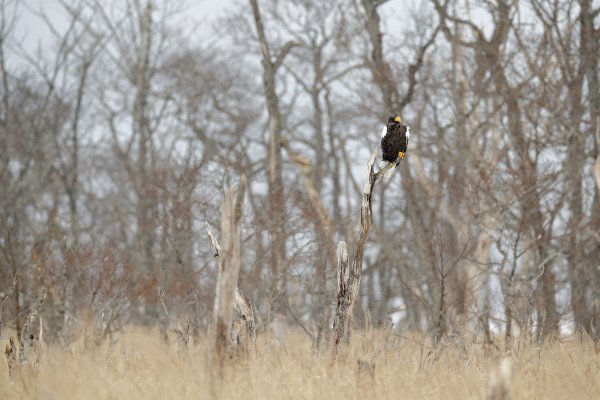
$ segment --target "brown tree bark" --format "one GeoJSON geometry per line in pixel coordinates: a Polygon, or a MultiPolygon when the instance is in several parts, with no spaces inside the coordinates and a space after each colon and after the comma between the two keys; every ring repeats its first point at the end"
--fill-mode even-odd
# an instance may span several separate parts
{"type": "Polygon", "coordinates": [[[276,75],[284,60],[292,48],[298,45],[298,42],[290,41],[285,44],[277,56],[273,59],[265,31],[257,0],[249,0],[253,14],[262,56],[263,76],[263,87],[268,113],[268,156],[267,160],[269,213],[271,222],[269,229],[271,238],[270,249],[270,266],[272,277],[271,298],[275,311],[284,312],[285,284],[286,273],[284,269],[286,236],[285,231],[285,197],[282,176],[282,159],[281,142],[283,125],[280,111],[279,100],[276,90],[276,75]]]}
{"type": "MultiPolygon", "coordinates": [[[[583,212],[583,171],[586,159],[581,155],[585,153],[585,134],[578,129],[581,124],[584,108],[582,101],[583,85],[585,77],[586,66],[590,63],[591,59],[587,57],[588,46],[584,18],[585,10],[581,11],[581,26],[578,66],[568,64],[562,65],[562,75],[568,89],[569,103],[570,108],[568,117],[573,128],[568,137],[567,152],[567,161],[565,165],[566,182],[568,194],[568,206],[570,214],[570,219],[568,237],[568,247],[565,251],[567,255],[569,279],[571,287],[571,306],[577,326],[589,331],[590,323],[588,309],[586,302],[587,286],[590,279],[590,271],[587,271],[585,256],[583,252],[582,233],[585,216],[583,212]]],[[[569,48],[560,47],[559,49],[565,56],[570,52],[569,48]]],[[[559,26],[550,26],[559,31],[559,26]]]]}
{"type": "MultiPolygon", "coordinates": [[[[593,9],[593,0],[579,0],[580,8],[581,44],[580,62],[584,63],[589,95],[589,114],[591,118],[589,129],[589,133],[594,136],[594,146],[592,154],[594,161],[593,172],[596,184],[589,227],[588,231],[596,232],[600,231],[600,76],[600,62],[599,58],[600,50],[600,28],[596,29],[594,25],[594,20],[600,12],[600,8],[593,9]]],[[[600,272],[596,266],[600,257],[600,251],[599,238],[593,235],[588,240],[594,243],[584,262],[585,275],[589,282],[582,282],[577,290],[584,295],[589,291],[588,300],[585,305],[585,313],[580,325],[596,340],[600,340],[600,307],[599,303],[600,295],[600,272]]]]}
{"type": "Polygon", "coordinates": [[[153,249],[155,238],[153,215],[153,203],[154,199],[151,180],[149,176],[149,154],[151,148],[147,115],[147,109],[150,84],[149,66],[152,30],[152,2],[149,0],[140,19],[140,40],[135,73],[135,80],[136,94],[133,113],[134,123],[134,131],[138,138],[137,168],[139,175],[137,179],[137,191],[139,204],[137,208],[138,238],[140,248],[144,257],[144,265],[150,273],[154,268],[154,258],[153,249]]]}

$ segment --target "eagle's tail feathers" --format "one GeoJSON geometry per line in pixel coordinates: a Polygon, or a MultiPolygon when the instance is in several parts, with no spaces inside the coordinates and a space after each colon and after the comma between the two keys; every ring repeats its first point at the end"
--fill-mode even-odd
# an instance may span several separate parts
{"type": "Polygon", "coordinates": [[[385,168],[388,164],[390,162],[386,161],[381,161],[379,164],[379,168],[381,169],[385,168]]]}

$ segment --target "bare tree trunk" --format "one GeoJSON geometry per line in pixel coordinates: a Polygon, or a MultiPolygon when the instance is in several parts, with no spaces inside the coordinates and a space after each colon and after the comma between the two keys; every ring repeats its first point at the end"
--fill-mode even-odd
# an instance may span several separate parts
{"type": "Polygon", "coordinates": [[[26,318],[19,340],[19,362],[22,366],[27,360],[27,356],[34,343],[35,338],[32,332],[32,326],[33,322],[38,315],[39,311],[45,300],[47,294],[47,290],[44,286],[41,290],[39,295],[26,318]]]}
{"type": "Polygon", "coordinates": [[[343,240],[338,245],[338,288],[337,303],[333,329],[333,346],[334,354],[338,354],[341,346],[350,343],[350,327],[353,308],[357,298],[360,286],[364,250],[372,227],[372,210],[371,203],[374,184],[392,167],[391,163],[384,169],[374,173],[374,164],[377,153],[377,148],[372,153],[367,165],[367,173],[362,196],[360,226],[355,243],[355,247],[351,267],[346,244],[343,240]]]}
{"type": "MultiPolygon", "coordinates": [[[[584,165],[586,161],[581,155],[585,153],[585,134],[578,129],[573,129],[568,137],[567,154],[567,162],[565,163],[566,189],[568,193],[568,207],[570,214],[569,230],[567,253],[569,279],[571,287],[571,305],[576,325],[588,330],[589,325],[586,300],[585,301],[588,279],[582,246],[582,228],[584,219],[582,190],[584,165]]],[[[581,34],[580,60],[581,64],[575,77],[567,84],[570,101],[570,107],[569,120],[579,127],[583,111],[582,96],[584,74],[585,46],[583,42],[584,36],[583,28],[581,34]]]]}
{"type": "Polygon", "coordinates": [[[218,395],[217,381],[223,377],[225,359],[230,348],[231,334],[232,310],[234,305],[245,321],[249,338],[254,342],[255,336],[254,317],[250,302],[242,297],[237,286],[241,264],[241,233],[243,201],[247,182],[243,175],[238,187],[227,190],[222,206],[221,225],[221,235],[224,245],[222,249],[213,234],[211,226],[207,223],[207,231],[214,249],[219,268],[212,320],[209,350],[209,376],[211,388],[211,395],[218,395]]]}
{"type": "MultiPolygon", "coordinates": [[[[333,227],[329,215],[325,213],[326,226],[321,222],[325,219],[319,214],[315,224],[315,234],[317,241],[317,256],[319,261],[316,266],[316,298],[313,317],[316,322],[315,350],[319,350],[323,346],[327,347],[328,329],[331,313],[328,304],[329,294],[327,289],[328,273],[329,269],[335,265],[335,247],[333,237],[333,227]]],[[[315,130],[315,163],[318,167],[313,169],[312,173],[305,173],[305,186],[309,191],[310,181],[314,182],[313,186],[315,199],[311,200],[322,205],[321,196],[324,168],[326,160],[325,155],[325,141],[323,129],[323,109],[321,103],[321,93],[323,85],[322,54],[322,47],[314,45],[312,49],[313,55],[312,65],[315,76],[309,91],[313,107],[313,122],[315,130]]]]}
{"type": "Polygon", "coordinates": [[[279,98],[276,91],[276,73],[291,49],[300,43],[293,41],[287,42],[274,60],[266,36],[257,0],[249,0],[252,9],[262,55],[263,75],[263,87],[267,105],[268,115],[268,163],[267,167],[269,200],[271,244],[270,266],[273,280],[271,294],[275,311],[282,312],[285,308],[284,304],[285,290],[285,273],[284,269],[285,251],[285,200],[282,176],[282,156],[281,152],[282,122],[279,105],[279,98]]]}
{"type": "Polygon", "coordinates": [[[505,298],[504,303],[504,309],[506,322],[505,323],[505,327],[504,352],[508,354],[512,353],[512,341],[513,337],[512,326],[512,321],[513,317],[511,305],[509,303],[510,299],[505,298]]]}
{"type": "Polygon", "coordinates": [[[438,274],[439,280],[439,299],[438,306],[433,334],[433,341],[434,345],[438,344],[448,331],[449,322],[447,317],[448,313],[447,304],[447,293],[446,284],[448,275],[448,271],[446,271],[443,258],[439,262],[439,270],[438,274]]]}
{"type": "Polygon", "coordinates": [[[380,17],[376,8],[385,2],[374,0],[361,0],[366,16],[365,26],[372,46],[370,58],[370,69],[375,84],[381,89],[385,109],[379,117],[385,118],[388,113],[401,113],[402,109],[399,109],[399,97],[395,80],[390,67],[384,58],[383,51],[382,34],[380,26],[380,17]]]}
{"type": "MultiPolygon", "coordinates": [[[[245,329],[244,343],[238,343],[237,337],[235,343],[237,345],[241,345],[245,351],[252,349],[255,354],[256,350],[256,324],[252,305],[249,299],[243,296],[243,295],[236,283],[234,298],[234,307],[240,318],[244,321],[245,329]]],[[[218,266],[218,272],[223,270],[221,259],[221,246],[214,236],[211,225],[206,222],[207,232],[214,251],[214,257],[218,266]]]]}
{"type": "MultiPolygon", "coordinates": [[[[354,282],[350,280],[349,263],[347,246],[344,241],[340,241],[338,245],[338,290],[336,311],[333,328],[333,335],[334,351],[336,355],[340,346],[343,343],[347,344],[350,340],[349,327],[352,309],[355,299],[351,297],[352,293],[351,286],[354,282]]],[[[360,274],[358,277],[358,283],[360,283],[360,274]]]]}
{"type": "Polygon", "coordinates": [[[135,76],[136,97],[134,107],[134,130],[138,137],[138,172],[137,187],[139,203],[137,214],[139,242],[144,258],[144,263],[148,271],[152,271],[154,267],[154,257],[153,253],[154,239],[154,224],[152,220],[152,205],[153,199],[150,179],[149,178],[148,163],[150,143],[149,130],[147,115],[147,107],[150,88],[149,81],[149,70],[152,24],[152,2],[149,0],[140,19],[140,41],[135,76]]]}
{"type": "MultiPolygon", "coordinates": [[[[332,163],[331,183],[332,187],[333,217],[333,221],[334,231],[340,231],[342,224],[342,218],[340,202],[342,195],[340,171],[341,165],[339,156],[335,150],[329,153],[332,163]]],[[[340,142],[340,138],[335,136],[334,131],[334,118],[333,107],[331,103],[329,91],[327,89],[324,98],[327,111],[327,119],[328,123],[327,130],[329,149],[335,149],[344,145],[340,142]]]]}

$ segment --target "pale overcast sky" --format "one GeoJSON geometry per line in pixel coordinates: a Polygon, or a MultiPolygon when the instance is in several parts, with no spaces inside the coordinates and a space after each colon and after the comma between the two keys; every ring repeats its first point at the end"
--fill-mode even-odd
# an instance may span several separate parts
{"type": "MultiPolygon", "coordinates": [[[[19,19],[16,29],[16,36],[25,44],[25,48],[30,52],[34,51],[40,43],[43,44],[46,39],[50,37],[50,32],[45,24],[34,12],[44,10],[50,17],[52,21],[58,28],[65,27],[66,21],[62,6],[56,1],[52,0],[23,0],[24,6],[21,6],[18,13],[19,19]]],[[[197,22],[204,20],[213,21],[220,15],[222,15],[233,2],[233,0],[189,0],[187,4],[185,16],[197,22]]],[[[163,0],[155,0],[154,3],[159,5],[163,0]]]]}
{"type": "MultiPolygon", "coordinates": [[[[57,26],[65,26],[66,21],[62,7],[56,0],[23,0],[24,6],[20,8],[19,17],[19,23],[17,27],[17,34],[19,38],[23,39],[28,50],[34,49],[40,41],[43,43],[44,39],[49,37],[49,32],[43,21],[42,21],[31,11],[36,10],[45,10],[57,26]]],[[[195,21],[200,21],[204,20],[213,21],[219,16],[224,14],[228,8],[235,4],[235,0],[187,0],[187,11],[185,16],[195,21]]],[[[385,23],[404,14],[410,9],[422,10],[430,8],[425,6],[428,2],[424,0],[420,0],[416,2],[412,0],[398,0],[387,3],[381,10],[382,19],[385,23]]],[[[396,24],[387,25],[386,28],[393,31],[396,24]]],[[[160,5],[164,0],[155,0],[155,4],[160,5]]]]}

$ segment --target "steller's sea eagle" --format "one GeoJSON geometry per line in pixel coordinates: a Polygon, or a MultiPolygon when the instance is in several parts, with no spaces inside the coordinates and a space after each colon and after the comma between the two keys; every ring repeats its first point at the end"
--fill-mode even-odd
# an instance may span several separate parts
{"type": "MultiPolygon", "coordinates": [[[[394,164],[394,168],[398,166],[400,162],[405,156],[410,135],[410,128],[402,123],[401,117],[397,114],[389,118],[387,123],[383,128],[381,136],[381,147],[383,155],[383,161],[380,165],[380,169],[386,167],[388,163],[394,164]]],[[[385,174],[386,177],[390,175],[392,171],[392,167],[385,174]]]]}

